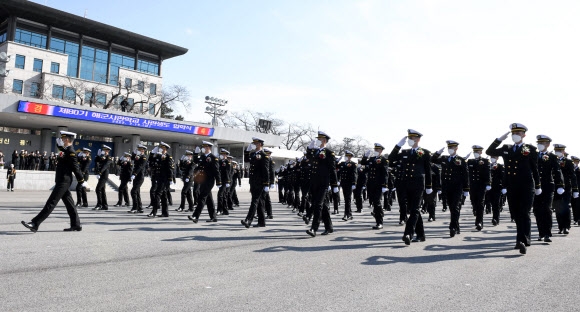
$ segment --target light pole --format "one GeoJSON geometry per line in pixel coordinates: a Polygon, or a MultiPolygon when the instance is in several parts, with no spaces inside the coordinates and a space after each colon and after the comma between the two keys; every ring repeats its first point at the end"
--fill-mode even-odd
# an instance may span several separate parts
{"type": "Polygon", "coordinates": [[[227,113],[227,110],[220,109],[219,107],[223,107],[223,106],[227,105],[228,101],[212,97],[206,96],[205,99],[205,103],[212,106],[207,106],[205,112],[211,116],[212,116],[212,126],[217,126],[217,117],[221,117],[227,113]]]}

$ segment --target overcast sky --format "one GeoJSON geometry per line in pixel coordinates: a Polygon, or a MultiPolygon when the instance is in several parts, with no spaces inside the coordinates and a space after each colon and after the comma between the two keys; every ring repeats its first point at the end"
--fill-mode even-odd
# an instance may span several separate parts
{"type": "Polygon", "coordinates": [[[389,149],[405,135],[407,127],[423,132],[422,146],[435,151],[444,146],[447,138],[460,142],[459,155],[467,154],[472,144],[488,146],[494,139],[507,131],[510,123],[521,122],[530,128],[526,142],[535,144],[535,134],[546,134],[553,138],[555,143],[567,144],[570,154],[580,154],[580,142],[577,136],[580,71],[580,1],[466,1],[385,1],[299,0],[275,1],[215,0],[211,1],[105,0],[40,0],[36,2],[79,15],[86,13],[88,18],[188,48],[188,54],[163,62],[164,83],[185,85],[192,91],[193,110],[186,120],[209,121],[203,100],[206,95],[227,99],[229,111],[253,110],[273,113],[284,121],[310,123],[336,138],[359,135],[372,142],[380,142],[389,149]]]}

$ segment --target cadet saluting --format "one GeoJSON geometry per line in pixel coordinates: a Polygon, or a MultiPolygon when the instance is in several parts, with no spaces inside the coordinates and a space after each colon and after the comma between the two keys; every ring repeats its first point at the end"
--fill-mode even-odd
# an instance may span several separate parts
{"type": "Polygon", "coordinates": [[[534,193],[539,196],[542,192],[537,166],[538,157],[536,147],[522,142],[526,135],[527,127],[522,124],[516,123],[512,123],[510,127],[514,145],[509,144],[505,144],[500,147],[501,142],[505,140],[510,132],[508,132],[495,140],[486,150],[486,154],[490,156],[499,156],[503,157],[506,171],[505,186],[507,193],[507,200],[513,217],[516,223],[517,233],[515,249],[519,249],[521,254],[526,254],[527,248],[530,244],[531,226],[530,212],[534,201],[534,193]]]}
{"type": "Polygon", "coordinates": [[[72,180],[73,173],[78,181],[84,188],[89,184],[85,182],[82,174],[79,168],[77,156],[72,146],[73,141],[76,137],[76,133],[64,131],[60,131],[60,138],[57,138],[57,146],[61,152],[59,153],[58,160],[56,167],[55,180],[56,184],[44,207],[38,215],[29,222],[21,221],[22,224],[33,232],[37,231],[41,223],[51,214],[59,200],[62,200],[66,207],[70,220],[71,227],[63,230],[66,231],[81,231],[82,229],[77,211],[71,194],[69,190],[72,180]]]}
{"type": "Polygon", "coordinates": [[[199,184],[199,194],[196,208],[192,216],[188,216],[188,219],[195,223],[197,223],[202,210],[207,200],[207,207],[210,219],[205,222],[217,222],[214,203],[211,191],[216,183],[219,187],[221,184],[221,177],[219,171],[218,158],[214,156],[211,152],[212,143],[206,141],[202,141],[202,148],[196,147],[193,160],[198,165],[194,178],[195,183],[199,184]]]}
{"type": "Polygon", "coordinates": [[[270,180],[269,171],[269,158],[263,150],[264,141],[260,138],[254,137],[252,139],[253,143],[249,145],[244,154],[244,160],[250,163],[249,175],[249,179],[251,198],[251,204],[246,219],[240,221],[247,228],[249,228],[257,212],[258,216],[258,224],[253,227],[265,227],[264,194],[269,191],[269,184],[270,180]]]}
{"type": "Polygon", "coordinates": [[[477,230],[480,231],[483,227],[483,220],[485,201],[485,195],[487,191],[491,190],[490,169],[489,161],[486,159],[481,157],[482,147],[478,145],[472,146],[474,154],[474,159],[470,159],[467,161],[469,170],[470,188],[470,198],[475,214],[475,225],[477,230]]]}

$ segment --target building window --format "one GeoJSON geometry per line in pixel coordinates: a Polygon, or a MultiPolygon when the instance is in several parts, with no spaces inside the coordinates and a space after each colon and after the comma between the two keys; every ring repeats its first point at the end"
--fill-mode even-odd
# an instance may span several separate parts
{"type": "Polygon", "coordinates": [[[119,69],[122,68],[133,70],[135,69],[135,59],[132,57],[115,53],[111,53],[110,69],[110,73],[109,82],[112,85],[116,85],[120,83],[119,78],[119,69]]]}
{"type": "Polygon", "coordinates": [[[0,43],[2,43],[6,41],[7,37],[7,36],[6,32],[2,32],[1,34],[0,32],[0,43]]]}
{"type": "Polygon", "coordinates": [[[52,97],[56,99],[63,99],[64,93],[64,88],[63,86],[55,85],[53,87],[52,93],[52,97]]]}
{"type": "Polygon", "coordinates": [[[58,74],[59,74],[60,68],[60,64],[55,62],[51,62],[51,73],[58,74]]]}
{"type": "Polygon", "coordinates": [[[14,79],[13,82],[13,87],[12,91],[15,93],[20,94],[22,94],[23,88],[23,80],[14,79]]]}
{"type": "Polygon", "coordinates": [[[134,99],[132,98],[127,98],[127,101],[129,105],[128,106],[127,110],[129,113],[132,109],[134,105],[134,99]]]}
{"type": "Polygon", "coordinates": [[[31,84],[30,95],[31,97],[35,97],[39,98],[40,96],[40,84],[36,82],[32,82],[31,84]]]}
{"type": "Polygon", "coordinates": [[[153,103],[149,103],[149,107],[148,112],[150,115],[155,115],[155,104],[153,103]]]}
{"type": "Polygon", "coordinates": [[[95,100],[97,105],[98,104],[102,106],[105,106],[106,104],[107,99],[107,95],[104,93],[96,93],[95,100]]]}
{"type": "Polygon", "coordinates": [[[95,48],[88,46],[83,46],[82,50],[81,73],[80,78],[93,81],[104,83],[107,81],[106,71],[107,72],[108,51],[95,48]]]}
{"type": "Polygon", "coordinates": [[[76,102],[76,91],[74,88],[66,87],[65,90],[65,100],[69,102],[74,103],[76,102]]]}
{"type": "Polygon", "coordinates": [[[15,34],[15,42],[21,43],[27,45],[45,49],[47,45],[47,36],[45,35],[29,31],[17,28],[15,34]]]}
{"type": "Polygon", "coordinates": [[[51,38],[51,50],[57,52],[62,53],[68,55],[67,76],[74,77],[78,77],[77,74],[79,54],[78,55],[79,49],[79,45],[78,43],[57,38],[51,38]]]}
{"type": "Polygon", "coordinates": [[[43,60],[41,59],[36,59],[35,57],[33,65],[33,71],[38,72],[42,72],[43,62],[43,60]]]}
{"type": "Polygon", "coordinates": [[[152,83],[150,85],[150,94],[155,95],[156,95],[156,84],[152,83]]]}
{"type": "Polygon", "coordinates": [[[16,55],[15,62],[15,68],[24,69],[25,65],[25,56],[21,55],[16,55]]]}
{"type": "Polygon", "coordinates": [[[159,74],[159,67],[158,63],[150,62],[142,60],[138,60],[137,69],[139,71],[151,74],[158,76],[159,74]]]}
{"type": "Polygon", "coordinates": [[[144,82],[142,81],[138,81],[138,91],[143,92],[144,92],[144,82]]]}
{"type": "Polygon", "coordinates": [[[139,103],[139,113],[143,113],[144,111],[144,103],[139,103]]]}
{"type": "Polygon", "coordinates": [[[94,102],[93,93],[94,92],[86,90],[88,91],[85,91],[85,103],[90,104],[94,104],[94,102]]]}
{"type": "Polygon", "coordinates": [[[125,88],[131,88],[132,86],[132,79],[130,78],[125,78],[125,88]]]}

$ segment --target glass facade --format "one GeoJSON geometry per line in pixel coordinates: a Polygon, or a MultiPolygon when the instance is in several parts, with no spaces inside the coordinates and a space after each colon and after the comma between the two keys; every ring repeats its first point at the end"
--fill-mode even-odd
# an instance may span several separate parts
{"type": "Polygon", "coordinates": [[[78,51],[79,53],[79,44],[75,42],[69,41],[62,39],[52,37],[51,42],[51,50],[57,52],[69,55],[68,56],[67,76],[73,77],[77,77],[78,60],[79,56],[78,51]]]}
{"type": "Polygon", "coordinates": [[[64,93],[64,86],[54,85],[52,89],[52,97],[55,98],[59,99],[63,99],[64,93]]]}
{"type": "Polygon", "coordinates": [[[137,70],[143,72],[151,74],[158,76],[159,74],[159,64],[157,63],[141,60],[139,60],[137,65],[137,70]]]}
{"type": "Polygon", "coordinates": [[[12,91],[15,93],[22,94],[23,90],[23,80],[14,79],[13,82],[13,86],[12,91]]]}
{"type": "Polygon", "coordinates": [[[80,78],[97,82],[106,83],[107,79],[107,71],[108,51],[95,48],[88,46],[82,46],[82,52],[81,69],[80,78]]]}
{"type": "Polygon", "coordinates": [[[93,93],[94,92],[87,90],[85,92],[85,98],[84,103],[86,104],[90,104],[92,101],[94,104],[93,93]]]}
{"type": "Polygon", "coordinates": [[[110,76],[109,83],[116,86],[119,82],[119,68],[125,68],[129,69],[134,70],[135,66],[135,59],[132,57],[116,53],[111,53],[110,76]]]}
{"type": "Polygon", "coordinates": [[[15,33],[15,37],[14,41],[23,44],[40,48],[46,49],[47,45],[47,36],[45,35],[18,28],[17,28],[15,33]]]}
{"type": "Polygon", "coordinates": [[[20,55],[16,55],[15,60],[15,68],[24,69],[25,65],[25,56],[20,55]]]}
{"type": "Polygon", "coordinates": [[[149,107],[148,112],[150,115],[155,115],[155,104],[153,103],[149,103],[149,107]]]}
{"type": "Polygon", "coordinates": [[[42,72],[43,62],[43,60],[41,59],[36,59],[35,57],[33,65],[33,71],[38,72],[42,72]]]}
{"type": "Polygon", "coordinates": [[[74,88],[66,87],[65,90],[65,95],[64,93],[65,100],[70,102],[75,103],[76,101],[76,93],[74,88]]]}
{"type": "Polygon", "coordinates": [[[59,74],[60,70],[60,64],[55,62],[51,62],[51,73],[59,74]]]}

